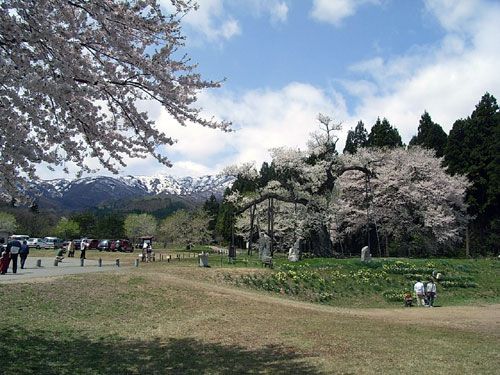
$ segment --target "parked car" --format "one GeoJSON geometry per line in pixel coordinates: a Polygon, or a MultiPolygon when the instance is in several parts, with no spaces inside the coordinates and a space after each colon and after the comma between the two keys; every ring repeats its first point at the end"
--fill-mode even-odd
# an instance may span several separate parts
{"type": "Polygon", "coordinates": [[[82,239],[74,239],[73,242],[75,246],[75,250],[80,250],[81,240],[82,239]]]}
{"type": "Polygon", "coordinates": [[[121,239],[121,240],[112,241],[110,250],[113,251],[132,252],[133,252],[133,245],[129,240],[125,239],[121,239]]]}
{"type": "Polygon", "coordinates": [[[110,251],[113,241],[108,239],[104,239],[100,241],[97,248],[98,248],[99,251],[110,251]]]}
{"type": "Polygon", "coordinates": [[[21,242],[26,241],[30,238],[28,235],[13,235],[8,238],[8,241],[17,240],[21,242]]]}
{"type": "Polygon", "coordinates": [[[30,238],[27,240],[27,244],[29,248],[44,249],[52,248],[50,247],[52,246],[41,238],[30,238]]]}
{"type": "Polygon", "coordinates": [[[46,237],[42,240],[48,244],[48,248],[58,249],[63,247],[63,240],[59,238],[55,237],[46,237]]]}

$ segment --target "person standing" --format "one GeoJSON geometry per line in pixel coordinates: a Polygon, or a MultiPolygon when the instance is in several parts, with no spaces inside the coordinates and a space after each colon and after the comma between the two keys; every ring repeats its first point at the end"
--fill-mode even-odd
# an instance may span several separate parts
{"type": "Polygon", "coordinates": [[[20,249],[21,249],[21,244],[19,240],[13,240],[8,243],[7,248],[10,252],[11,259],[12,263],[12,271],[14,274],[17,273],[17,269],[18,263],[17,261],[20,249]]]}
{"type": "Polygon", "coordinates": [[[25,263],[29,253],[29,246],[27,245],[27,241],[23,241],[23,243],[19,251],[20,261],[21,265],[21,269],[25,269],[25,263]]]}
{"type": "Polygon", "coordinates": [[[436,285],[431,277],[428,282],[426,286],[426,294],[428,302],[428,306],[431,307],[433,307],[434,302],[436,295],[436,290],[437,292],[436,285]]]}
{"type": "Polygon", "coordinates": [[[417,302],[417,306],[425,306],[425,289],[424,285],[421,281],[420,278],[418,278],[416,284],[415,282],[414,289],[415,293],[417,302]]]}
{"type": "Polygon", "coordinates": [[[4,275],[7,271],[10,263],[10,251],[6,248],[5,247],[1,254],[0,261],[0,274],[4,275]]]}
{"type": "Polygon", "coordinates": [[[80,247],[81,252],[80,257],[80,259],[86,259],[85,254],[86,254],[86,250],[88,246],[87,242],[86,242],[82,240],[80,247]]]}
{"type": "Polygon", "coordinates": [[[67,247],[68,249],[68,257],[74,257],[75,248],[75,244],[71,239],[68,243],[67,247]]]}

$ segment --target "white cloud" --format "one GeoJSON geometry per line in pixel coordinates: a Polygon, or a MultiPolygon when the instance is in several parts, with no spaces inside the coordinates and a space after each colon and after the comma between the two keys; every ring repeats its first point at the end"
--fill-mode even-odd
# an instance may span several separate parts
{"type": "MultiPolygon", "coordinates": [[[[294,82],[278,90],[253,90],[240,95],[221,90],[214,92],[202,92],[199,96],[199,105],[205,108],[207,116],[214,115],[218,118],[232,119],[235,132],[227,133],[194,125],[183,127],[172,121],[163,109],[156,120],[160,127],[166,131],[168,135],[180,140],[173,146],[165,149],[165,154],[170,156],[174,162],[174,168],[165,169],[152,159],[128,161],[129,166],[122,172],[126,174],[146,174],[165,173],[180,176],[195,176],[218,173],[227,165],[254,161],[259,168],[263,161],[270,160],[269,149],[284,146],[304,149],[310,133],[318,129],[317,116],[320,112],[334,117],[336,122],[347,118],[345,103],[337,92],[328,93],[312,85],[294,82]]],[[[338,143],[343,146],[344,139],[338,143]]]]}
{"type": "Polygon", "coordinates": [[[184,20],[187,24],[204,34],[207,39],[214,41],[220,40],[221,38],[226,40],[241,33],[241,30],[238,21],[226,12],[222,0],[205,0],[201,3],[200,1],[198,10],[188,13],[184,20]]]}
{"type": "Polygon", "coordinates": [[[310,14],[312,18],[322,22],[330,23],[339,26],[344,19],[354,15],[360,6],[367,3],[377,4],[379,0],[313,0],[313,6],[310,14]]]}
{"type": "Polygon", "coordinates": [[[416,133],[419,119],[425,109],[429,112],[434,121],[438,123],[448,132],[456,119],[467,117],[471,113],[483,94],[487,91],[498,97],[500,85],[500,75],[497,70],[500,53],[494,35],[500,35],[500,4],[486,1],[442,1],[430,0],[425,3],[429,13],[437,18],[447,33],[437,45],[414,48],[405,55],[387,59],[377,57],[355,64],[351,68],[354,73],[363,75],[363,79],[359,81],[343,81],[344,85],[352,95],[357,95],[361,103],[353,112],[352,119],[362,119],[369,129],[378,116],[387,117],[391,123],[398,128],[405,142],[416,133]]]}
{"type": "MultiPolygon", "coordinates": [[[[199,8],[190,12],[183,18],[184,24],[198,33],[202,35],[204,39],[215,42],[219,42],[230,39],[241,34],[242,30],[239,20],[229,13],[228,9],[232,6],[242,8],[254,15],[258,17],[264,14],[269,16],[271,23],[281,23],[286,22],[288,15],[289,8],[285,1],[277,0],[250,0],[242,2],[231,0],[204,0],[198,2],[199,8]]],[[[173,8],[169,0],[160,0],[160,2],[167,11],[173,11],[173,8]]],[[[193,43],[192,37],[190,42],[193,43]]]]}
{"type": "MultiPolygon", "coordinates": [[[[198,9],[190,11],[183,19],[184,24],[191,28],[208,40],[218,42],[229,39],[240,34],[241,30],[238,20],[226,12],[223,0],[203,0],[198,3],[198,9]]],[[[160,0],[161,5],[169,12],[173,11],[172,3],[168,0],[160,0]]]]}
{"type": "Polygon", "coordinates": [[[288,14],[289,9],[286,3],[282,2],[278,2],[274,3],[270,3],[270,12],[271,20],[274,22],[284,22],[287,20],[288,14]]]}

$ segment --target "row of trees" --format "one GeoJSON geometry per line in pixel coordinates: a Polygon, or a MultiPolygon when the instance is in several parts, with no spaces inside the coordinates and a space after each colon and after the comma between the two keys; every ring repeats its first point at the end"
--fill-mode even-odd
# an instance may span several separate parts
{"type": "Polygon", "coordinates": [[[228,190],[217,214],[211,214],[217,232],[230,241],[233,225],[235,233],[252,243],[258,236],[256,231],[266,231],[272,236],[276,245],[282,243],[285,248],[302,238],[302,249],[309,249],[318,255],[326,255],[359,248],[369,242],[374,253],[401,255],[455,254],[467,243],[466,252],[472,254],[498,253],[500,166],[500,118],[498,106],[494,97],[486,93],[469,118],[455,121],[449,137],[426,111],[421,117],[417,134],[405,149],[397,130],[385,119],[379,119],[368,134],[361,120],[354,130],[349,131],[343,155],[339,155],[336,150],[337,138],[335,134],[340,127],[325,116],[318,117],[323,132],[312,134],[307,151],[274,149],[272,164],[264,163],[259,172],[251,165],[229,168],[227,172],[237,177],[232,189],[228,190]]]}

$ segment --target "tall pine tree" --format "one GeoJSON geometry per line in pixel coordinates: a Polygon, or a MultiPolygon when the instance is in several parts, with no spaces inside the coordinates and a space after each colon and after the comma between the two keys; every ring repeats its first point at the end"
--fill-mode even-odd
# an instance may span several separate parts
{"type": "Polygon", "coordinates": [[[447,135],[439,124],[433,122],[430,116],[426,110],[422,115],[419,123],[417,135],[412,138],[409,144],[411,146],[415,146],[417,145],[427,149],[431,149],[435,150],[437,157],[442,157],[444,154],[444,150],[446,146],[447,139],[447,135]]]}
{"type": "Polygon", "coordinates": [[[346,144],[343,153],[348,153],[355,154],[359,148],[366,147],[368,138],[368,133],[364,126],[364,123],[360,120],[356,126],[354,130],[349,130],[347,135],[346,144]]]}
{"type": "Polygon", "coordinates": [[[456,121],[448,137],[448,141],[445,150],[445,163],[448,167],[448,171],[452,174],[461,174],[466,175],[471,183],[466,198],[469,205],[469,212],[473,217],[471,224],[471,248],[476,249],[482,254],[493,253],[498,254],[499,250],[500,216],[500,156],[500,112],[496,99],[487,92],[481,100],[469,118],[456,121]]]}
{"type": "Polygon", "coordinates": [[[382,121],[378,117],[376,122],[373,126],[368,137],[367,143],[367,147],[378,147],[380,148],[385,147],[389,148],[402,147],[403,145],[401,138],[397,129],[392,127],[387,119],[385,117],[382,121]]]}

